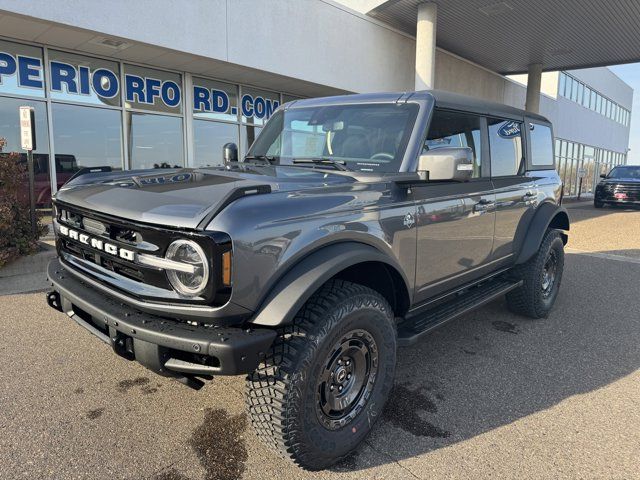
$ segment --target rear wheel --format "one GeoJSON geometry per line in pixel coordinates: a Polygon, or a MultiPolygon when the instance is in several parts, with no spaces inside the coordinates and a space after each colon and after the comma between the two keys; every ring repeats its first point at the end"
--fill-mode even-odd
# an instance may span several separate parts
{"type": "Polygon", "coordinates": [[[564,263],[564,245],[560,233],[556,230],[548,230],[536,254],[527,262],[514,268],[511,275],[516,279],[524,281],[522,286],[508,293],[506,297],[508,306],[511,311],[533,318],[546,318],[552,308],[557,296],[562,278],[564,263]]]}
{"type": "Polygon", "coordinates": [[[381,295],[369,288],[349,282],[336,280],[327,283],[308,301],[296,317],[292,325],[282,329],[272,348],[271,353],[255,372],[247,378],[246,402],[254,430],[264,442],[302,467],[313,470],[323,469],[335,463],[355,449],[365,438],[380,415],[392,387],[396,360],[396,336],[393,313],[388,303],[381,295]]]}

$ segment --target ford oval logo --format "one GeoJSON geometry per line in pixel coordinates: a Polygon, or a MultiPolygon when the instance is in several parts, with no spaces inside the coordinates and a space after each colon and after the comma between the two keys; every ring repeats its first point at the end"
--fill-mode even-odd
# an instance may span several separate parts
{"type": "Polygon", "coordinates": [[[520,136],[521,130],[520,123],[513,121],[508,121],[503,123],[501,127],[498,130],[498,135],[502,138],[508,139],[520,136]]]}

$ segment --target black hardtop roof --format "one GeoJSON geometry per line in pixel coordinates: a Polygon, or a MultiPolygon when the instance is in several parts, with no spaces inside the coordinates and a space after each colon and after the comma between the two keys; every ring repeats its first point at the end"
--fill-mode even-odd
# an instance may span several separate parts
{"type": "Polygon", "coordinates": [[[521,118],[525,116],[531,119],[546,123],[550,123],[548,119],[540,115],[503,104],[473,97],[439,90],[425,90],[413,92],[394,92],[374,93],[354,94],[306,99],[297,100],[289,103],[287,108],[294,108],[315,107],[344,104],[369,103],[393,103],[411,100],[424,100],[433,99],[437,107],[455,110],[465,111],[500,117],[521,118]]]}

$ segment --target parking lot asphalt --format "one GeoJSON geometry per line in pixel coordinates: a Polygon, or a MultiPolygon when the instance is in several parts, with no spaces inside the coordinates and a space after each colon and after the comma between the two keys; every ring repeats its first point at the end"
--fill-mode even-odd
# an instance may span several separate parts
{"type": "Polygon", "coordinates": [[[573,223],[562,284],[556,306],[549,318],[533,321],[508,313],[502,299],[442,327],[416,346],[400,350],[395,391],[377,426],[360,450],[336,468],[322,472],[308,473],[275,456],[255,439],[243,410],[243,377],[218,377],[198,393],[116,356],[107,347],[62,314],[47,308],[43,293],[0,296],[0,479],[69,478],[183,480],[191,479],[316,478],[480,479],[487,478],[584,478],[623,479],[640,478],[640,210],[595,209],[586,202],[568,206],[573,223]]]}

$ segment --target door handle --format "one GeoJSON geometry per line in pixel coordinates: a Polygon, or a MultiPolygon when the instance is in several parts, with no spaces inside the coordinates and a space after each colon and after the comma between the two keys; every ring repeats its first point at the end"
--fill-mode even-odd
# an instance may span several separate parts
{"type": "Polygon", "coordinates": [[[476,203],[473,208],[474,212],[482,212],[487,211],[495,207],[495,203],[494,201],[485,199],[482,199],[476,203]]]}
{"type": "Polygon", "coordinates": [[[522,200],[525,202],[529,202],[533,200],[534,201],[537,197],[537,193],[533,191],[528,191],[523,195],[522,200]]]}

